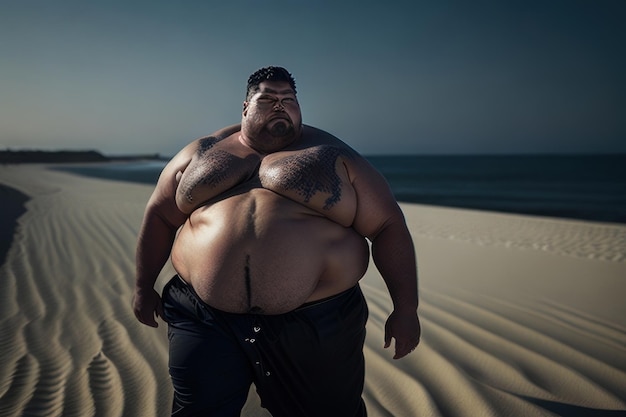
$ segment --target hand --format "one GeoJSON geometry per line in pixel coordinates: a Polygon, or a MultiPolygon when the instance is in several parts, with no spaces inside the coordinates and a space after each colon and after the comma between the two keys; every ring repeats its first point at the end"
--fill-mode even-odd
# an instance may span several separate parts
{"type": "Polygon", "coordinates": [[[134,313],[137,319],[144,324],[153,327],[158,327],[158,323],[154,316],[163,318],[163,308],[161,299],[159,295],[153,288],[149,290],[136,290],[132,301],[134,313]]]}
{"type": "Polygon", "coordinates": [[[384,348],[388,348],[391,344],[391,339],[395,337],[395,354],[393,359],[400,359],[413,351],[420,341],[421,328],[418,316],[416,311],[400,312],[394,310],[387,320],[385,327],[385,343],[384,348]]]}

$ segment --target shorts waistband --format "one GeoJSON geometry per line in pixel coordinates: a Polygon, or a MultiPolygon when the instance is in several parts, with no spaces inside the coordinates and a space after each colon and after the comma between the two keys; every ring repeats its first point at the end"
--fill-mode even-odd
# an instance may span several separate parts
{"type": "MultiPolygon", "coordinates": [[[[291,311],[299,311],[303,310],[331,302],[348,296],[359,289],[359,283],[341,292],[318,300],[307,302],[291,311]]],[[[219,310],[203,302],[197,294],[192,286],[176,273],[166,285],[166,287],[173,284],[175,280],[179,284],[175,286],[182,286],[188,290],[200,303],[214,310],[219,310]]]]}
{"type": "Polygon", "coordinates": [[[305,303],[293,310],[296,311],[304,309],[322,304],[341,298],[348,295],[357,290],[359,286],[357,283],[356,285],[352,287],[337,294],[333,295],[317,300],[305,303]]]}

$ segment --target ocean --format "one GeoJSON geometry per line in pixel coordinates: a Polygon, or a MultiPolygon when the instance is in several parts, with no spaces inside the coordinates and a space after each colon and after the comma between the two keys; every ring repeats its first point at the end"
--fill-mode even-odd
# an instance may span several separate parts
{"type": "MultiPolygon", "coordinates": [[[[504,212],[605,222],[626,223],[626,154],[613,155],[556,155],[406,156],[367,156],[368,160],[386,177],[397,199],[403,202],[504,212]]],[[[64,166],[59,169],[89,176],[151,184],[156,184],[160,172],[166,163],[162,161],[136,161],[112,163],[96,166],[64,166]]]]}

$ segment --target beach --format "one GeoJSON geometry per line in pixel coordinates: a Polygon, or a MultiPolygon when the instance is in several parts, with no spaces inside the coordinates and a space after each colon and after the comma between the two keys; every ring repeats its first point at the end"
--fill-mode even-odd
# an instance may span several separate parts
{"type": "MultiPolygon", "coordinates": [[[[416,351],[402,360],[392,361],[392,349],[383,350],[383,327],[392,305],[384,284],[372,263],[361,284],[370,308],[365,349],[366,371],[364,398],[370,417],[457,416],[625,416],[626,408],[626,224],[558,219],[401,203],[415,243],[418,260],[422,340],[416,351]]],[[[0,183],[28,197],[22,213],[15,193],[2,193],[2,224],[17,221],[12,236],[1,236],[8,243],[0,275],[0,416],[169,416],[172,392],[167,369],[167,328],[163,322],[157,330],[140,324],[131,312],[135,246],[144,208],[154,186],[85,177],[46,168],[44,164],[0,165],[0,183]]],[[[243,416],[267,416],[252,388],[243,416]]],[[[157,283],[158,291],[175,272],[167,264],[157,283]]]]}

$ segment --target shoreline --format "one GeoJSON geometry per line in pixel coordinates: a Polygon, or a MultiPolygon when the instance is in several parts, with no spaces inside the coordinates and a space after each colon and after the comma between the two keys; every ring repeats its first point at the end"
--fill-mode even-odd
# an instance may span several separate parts
{"type": "MultiPolygon", "coordinates": [[[[564,174],[559,167],[550,167],[548,177],[539,183],[535,173],[522,174],[521,156],[513,157],[516,162],[511,168],[503,159],[508,156],[487,158],[483,164],[493,163],[497,168],[494,172],[480,167],[481,157],[460,157],[459,166],[449,166],[454,157],[442,157],[444,162],[437,164],[438,157],[371,157],[370,162],[387,178],[398,201],[406,203],[492,212],[609,223],[626,224],[626,201],[621,192],[626,184],[626,169],[615,166],[623,158],[619,155],[614,158],[604,155],[602,161],[591,160],[595,165],[606,162],[600,171],[582,176],[574,170],[575,163],[570,160],[564,174]],[[497,175],[512,176],[511,187],[503,188],[497,175]],[[423,165],[423,168],[408,168],[414,164],[423,165]],[[567,179],[572,174],[577,180],[567,179]],[[527,179],[523,177],[527,174],[532,176],[527,179]]],[[[95,163],[60,165],[53,168],[90,177],[109,179],[155,185],[165,161],[145,161],[130,163],[117,163],[95,163]]],[[[551,158],[564,159],[557,156],[545,156],[549,162],[551,158]]],[[[594,156],[582,156],[583,162],[594,156]]]]}
{"type": "MultiPolygon", "coordinates": [[[[385,285],[372,264],[361,282],[370,310],[365,348],[366,374],[364,397],[370,417],[425,415],[447,417],[501,416],[528,417],[552,415],[607,416],[626,414],[626,305],[622,302],[626,287],[626,225],[508,214],[401,203],[415,241],[420,279],[420,313],[423,329],[422,343],[412,355],[394,362],[391,351],[383,349],[383,326],[392,306],[385,285]]],[[[130,308],[134,276],[134,246],[145,206],[154,186],[85,177],[36,165],[0,166],[0,183],[29,197],[4,263],[0,267],[0,330],[3,335],[0,369],[0,415],[6,416],[33,415],[122,415],[166,417],[170,413],[171,389],[167,372],[167,330],[163,322],[157,330],[138,324],[130,308]]],[[[268,417],[252,390],[243,417],[268,417]]],[[[168,264],[158,280],[158,291],[173,272],[168,264]]]]}

